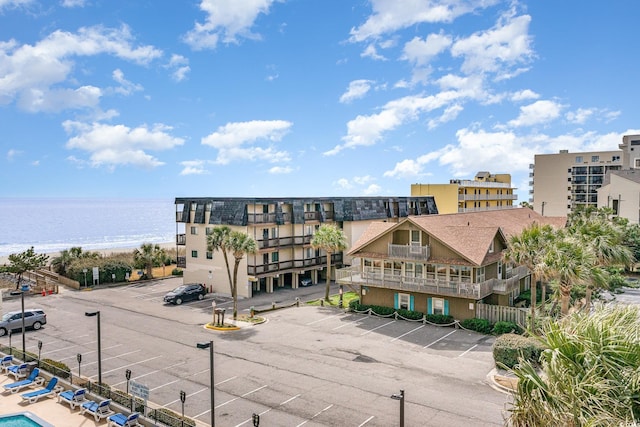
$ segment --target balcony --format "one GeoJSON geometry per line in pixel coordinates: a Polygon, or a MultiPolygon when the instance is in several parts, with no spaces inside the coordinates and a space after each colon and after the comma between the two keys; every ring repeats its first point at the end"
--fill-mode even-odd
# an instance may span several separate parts
{"type": "Polygon", "coordinates": [[[291,213],[284,213],[280,214],[274,213],[248,213],[247,218],[248,224],[271,224],[291,222],[291,213]],[[282,220],[280,221],[277,216],[281,216],[282,220]]]}
{"type": "Polygon", "coordinates": [[[307,221],[320,221],[321,219],[321,212],[312,211],[310,212],[304,212],[304,220],[307,221]]]}
{"type": "Polygon", "coordinates": [[[186,262],[186,257],[182,257],[178,256],[177,259],[177,267],[180,268],[185,268],[187,267],[186,262]]]}
{"type": "MultiPolygon", "coordinates": [[[[317,268],[321,269],[326,266],[327,260],[326,255],[312,258],[290,260],[258,265],[248,265],[247,270],[249,275],[264,275],[270,273],[282,273],[313,268],[317,268]]],[[[332,255],[332,265],[341,265],[343,258],[342,253],[332,255]]]]}
{"type": "Polygon", "coordinates": [[[285,237],[266,239],[262,239],[257,241],[259,249],[273,248],[277,247],[300,246],[304,245],[308,245],[313,237],[311,234],[307,236],[295,236],[285,237]]]}
{"type": "Polygon", "coordinates": [[[179,245],[186,245],[186,234],[177,234],[176,237],[176,244],[179,245]]]}
{"type": "Polygon", "coordinates": [[[388,244],[388,255],[390,258],[401,259],[428,260],[430,255],[430,248],[427,246],[410,245],[406,245],[388,244]]]}
{"type": "Polygon", "coordinates": [[[360,270],[360,266],[342,268],[336,271],[336,280],[337,284],[373,287],[436,295],[456,297],[479,300],[493,293],[507,294],[517,288],[520,280],[527,272],[526,268],[513,269],[514,275],[507,279],[492,278],[479,283],[474,283],[436,279],[408,277],[397,275],[384,274],[370,267],[360,270]]]}

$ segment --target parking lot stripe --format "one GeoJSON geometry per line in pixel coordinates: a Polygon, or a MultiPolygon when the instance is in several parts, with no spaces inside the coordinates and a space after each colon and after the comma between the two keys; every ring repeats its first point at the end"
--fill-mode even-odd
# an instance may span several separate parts
{"type": "Polygon", "coordinates": [[[234,398],[219,405],[215,406],[215,410],[216,409],[225,405],[241,398],[243,398],[251,394],[267,387],[269,386],[267,385],[265,385],[258,388],[244,394],[240,396],[234,398]]]}
{"type": "MultiPolygon", "coordinates": [[[[114,359],[131,354],[136,353],[141,351],[140,349],[134,351],[107,358],[103,358],[102,361],[104,361],[114,359]]],[[[97,361],[93,361],[95,362],[91,362],[83,364],[83,366],[91,365],[93,364],[97,364],[97,361]]],[[[93,375],[96,376],[98,375],[93,375]]]]}
{"type": "Polygon", "coordinates": [[[371,416],[361,424],[357,427],[361,427],[363,426],[373,419],[375,418],[375,416],[371,416]]]}
{"type": "Polygon", "coordinates": [[[370,330],[363,333],[360,335],[362,336],[372,332],[383,327],[395,322],[395,320],[393,320],[391,321],[386,323],[370,330]]]}
{"type": "MultiPolygon", "coordinates": [[[[186,397],[190,397],[200,393],[206,390],[209,390],[208,386],[207,388],[204,388],[193,393],[187,394],[186,397]]],[[[171,405],[180,401],[180,399],[176,399],[176,400],[170,402],[162,406],[163,407],[165,408],[171,405]]]]}
{"type": "Polygon", "coordinates": [[[458,356],[456,357],[461,357],[465,355],[466,354],[471,351],[479,345],[476,344],[474,345],[470,348],[458,356]]]}
{"type": "MultiPolygon", "coordinates": [[[[59,361],[62,361],[72,359],[76,359],[77,356],[70,356],[65,358],[59,359],[59,361]]],[[[103,351],[106,350],[121,346],[123,344],[118,344],[116,345],[102,349],[103,351]]],[[[98,351],[96,350],[92,350],[81,354],[84,355],[95,353],[98,351]]],[[[77,346],[71,346],[73,347],[68,347],[70,348],[75,347],[77,346]]]]}
{"type": "Polygon", "coordinates": [[[452,334],[456,332],[456,330],[453,331],[438,339],[423,347],[425,349],[438,342],[444,339],[452,334]]]}
{"type": "Polygon", "coordinates": [[[352,321],[334,328],[331,330],[336,330],[362,321],[362,319],[358,319],[353,321],[352,321]]]}
{"type": "Polygon", "coordinates": [[[401,338],[409,334],[426,326],[426,324],[424,324],[414,329],[399,336],[395,338],[391,339],[391,343],[392,342],[401,338]]]}
{"type": "Polygon", "coordinates": [[[309,419],[301,423],[297,426],[295,427],[299,427],[305,424],[309,421],[312,420],[321,414],[329,409],[334,405],[332,404],[330,405],[314,415],[309,419]]]}
{"type": "Polygon", "coordinates": [[[326,320],[328,320],[332,318],[341,316],[344,314],[340,313],[342,314],[338,314],[331,316],[325,317],[321,319],[308,323],[305,325],[308,326],[317,323],[322,322],[326,320]]]}
{"type": "MultiPolygon", "coordinates": [[[[186,364],[186,362],[180,362],[173,365],[171,365],[159,370],[155,370],[139,376],[134,377],[133,380],[137,380],[146,376],[151,375],[155,373],[174,368],[174,367],[186,364]]],[[[112,384],[112,386],[116,387],[118,386],[126,383],[126,381],[123,381],[118,383],[112,384]]]]}
{"type": "Polygon", "coordinates": [[[175,383],[180,381],[180,379],[178,379],[164,384],[156,387],[155,388],[151,388],[150,391],[153,391],[164,387],[175,383]]]}
{"type": "Polygon", "coordinates": [[[105,374],[107,374],[116,371],[120,370],[125,367],[138,365],[139,364],[162,357],[163,356],[159,355],[148,359],[137,362],[126,364],[120,367],[113,369],[105,371],[102,372],[105,374]]]}

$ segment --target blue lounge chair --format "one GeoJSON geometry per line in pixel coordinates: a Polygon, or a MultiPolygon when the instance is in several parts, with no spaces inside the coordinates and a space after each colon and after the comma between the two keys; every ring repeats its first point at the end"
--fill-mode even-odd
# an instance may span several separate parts
{"type": "Polygon", "coordinates": [[[51,397],[56,395],[64,389],[60,386],[57,386],[58,378],[53,376],[49,381],[46,387],[42,389],[30,392],[24,393],[21,396],[23,400],[29,403],[34,403],[38,401],[42,397],[51,397]]]}
{"type": "Polygon", "coordinates": [[[16,393],[24,388],[32,386],[42,386],[45,380],[43,377],[39,377],[39,368],[34,368],[31,373],[26,379],[4,385],[4,392],[9,391],[12,393],[16,393]]]}
{"type": "Polygon", "coordinates": [[[11,355],[4,355],[0,360],[0,369],[1,373],[6,371],[8,367],[13,366],[13,356],[11,355]]]}
{"type": "Polygon", "coordinates": [[[64,402],[69,404],[72,411],[76,407],[80,407],[84,403],[86,399],[86,389],[82,388],[77,390],[70,390],[64,391],[58,395],[58,402],[64,402]]]}
{"type": "Polygon", "coordinates": [[[139,413],[135,412],[127,416],[126,416],[121,413],[117,413],[113,415],[108,418],[108,427],[129,427],[140,426],[138,421],[139,413]]]}
{"type": "Polygon", "coordinates": [[[109,417],[115,413],[110,407],[111,400],[107,399],[100,402],[88,401],[82,404],[80,414],[88,413],[94,416],[95,421],[98,422],[103,418],[109,417]]]}
{"type": "Polygon", "coordinates": [[[18,365],[14,365],[7,367],[7,374],[14,377],[16,381],[27,377],[28,364],[27,363],[23,363],[18,365]]]}

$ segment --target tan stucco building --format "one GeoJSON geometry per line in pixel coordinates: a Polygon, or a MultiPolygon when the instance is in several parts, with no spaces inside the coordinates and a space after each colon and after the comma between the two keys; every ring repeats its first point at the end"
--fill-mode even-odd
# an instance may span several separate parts
{"type": "Polygon", "coordinates": [[[457,213],[500,209],[513,207],[517,196],[514,192],[515,188],[511,187],[511,176],[507,174],[492,174],[488,172],[478,172],[473,180],[465,180],[453,179],[447,184],[411,184],[411,196],[433,196],[437,205],[440,214],[457,213]]]}
{"type": "Polygon", "coordinates": [[[255,239],[258,245],[258,253],[245,256],[241,261],[238,274],[238,297],[250,297],[256,292],[272,292],[281,287],[297,288],[302,279],[311,279],[314,284],[329,277],[333,279],[335,269],[351,263],[351,257],[339,252],[331,255],[332,272],[326,272],[327,259],[325,252],[311,248],[310,242],[316,229],[322,224],[334,224],[343,230],[349,248],[357,241],[372,222],[384,221],[394,223],[410,215],[432,215],[438,213],[433,197],[346,197],[342,198],[176,198],[176,241],[178,252],[178,267],[184,268],[184,283],[198,282],[203,284],[212,292],[229,295],[230,291],[226,267],[221,253],[207,251],[207,236],[215,226],[224,225],[247,234],[255,239]]]}

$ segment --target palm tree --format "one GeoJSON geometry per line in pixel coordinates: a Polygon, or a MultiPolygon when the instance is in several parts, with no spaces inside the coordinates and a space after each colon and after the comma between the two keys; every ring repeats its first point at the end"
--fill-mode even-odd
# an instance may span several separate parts
{"type": "Polygon", "coordinates": [[[134,260],[137,264],[145,267],[146,271],[146,275],[149,279],[153,278],[153,268],[154,266],[163,262],[166,257],[165,251],[157,244],[145,243],[138,249],[134,249],[134,260]]]}
{"type": "MultiPolygon", "coordinates": [[[[522,265],[528,268],[531,273],[531,320],[532,330],[535,330],[535,321],[537,290],[537,281],[545,279],[547,274],[547,265],[543,262],[544,256],[550,242],[556,239],[556,231],[549,225],[542,225],[534,223],[522,230],[520,234],[511,236],[508,241],[508,245],[507,249],[503,254],[503,260],[517,265],[522,265]]],[[[543,303],[546,296],[543,296],[543,303]]]]}
{"type": "Polygon", "coordinates": [[[325,300],[329,301],[331,270],[331,258],[332,254],[346,249],[347,245],[346,238],[343,231],[334,225],[323,224],[315,232],[311,241],[311,246],[315,249],[321,249],[326,252],[327,260],[327,275],[325,293],[325,300]]]}
{"type": "Polygon", "coordinates": [[[543,328],[543,334],[538,338],[545,349],[540,359],[540,367],[533,366],[529,361],[523,360],[512,370],[518,379],[517,389],[514,393],[507,425],[515,427],[542,426],[611,426],[634,425],[640,413],[640,385],[637,380],[637,373],[640,369],[640,340],[637,332],[640,327],[640,308],[633,306],[615,306],[597,306],[593,313],[579,312],[557,321],[549,321],[543,328]]]}
{"type": "Polygon", "coordinates": [[[232,282],[231,271],[228,258],[228,252],[227,245],[231,232],[231,228],[225,225],[226,226],[218,226],[213,228],[207,238],[207,251],[211,252],[218,251],[222,252],[227,270],[229,283],[232,291],[232,282]]]}
{"type": "Polygon", "coordinates": [[[207,251],[218,251],[222,252],[224,258],[229,280],[230,290],[233,300],[233,318],[237,320],[237,278],[238,268],[245,254],[253,254],[257,252],[257,245],[256,241],[245,233],[238,231],[232,231],[230,227],[226,226],[219,226],[213,228],[207,239],[207,251]],[[233,255],[234,260],[233,277],[231,271],[228,254],[229,252],[233,255]]]}
{"type": "Polygon", "coordinates": [[[233,255],[235,260],[234,264],[233,277],[231,288],[233,300],[233,316],[234,320],[237,319],[237,292],[238,288],[237,283],[237,278],[238,268],[245,254],[255,254],[257,251],[257,242],[251,237],[244,233],[237,231],[233,231],[229,234],[228,247],[233,255]]]}
{"type": "Polygon", "coordinates": [[[605,214],[580,217],[574,217],[567,230],[574,236],[582,241],[584,245],[589,245],[593,251],[596,258],[594,268],[601,271],[594,270],[593,279],[586,284],[585,307],[590,308],[593,289],[608,287],[608,282],[605,267],[616,266],[628,267],[634,263],[634,257],[630,248],[624,244],[626,227],[611,220],[605,214]]]}
{"type": "Polygon", "coordinates": [[[591,246],[586,244],[581,240],[571,235],[567,235],[562,238],[558,239],[550,244],[546,251],[543,263],[547,266],[550,277],[556,280],[558,285],[561,301],[561,311],[562,315],[567,315],[569,310],[569,305],[571,293],[574,285],[581,284],[586,285],[594,280],[600,281],[599,275],[603,274],[603,270],[596,264],[597,259],[591,246]]]}

